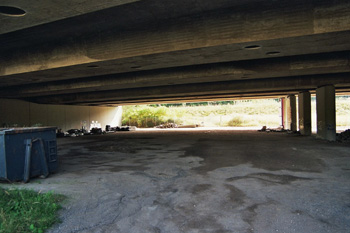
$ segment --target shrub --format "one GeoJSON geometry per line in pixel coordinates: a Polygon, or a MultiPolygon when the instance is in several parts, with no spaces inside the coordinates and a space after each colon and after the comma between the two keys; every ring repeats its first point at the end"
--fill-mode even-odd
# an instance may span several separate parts
{"type": "Polygon", "coordinates": [[[229,121],[228,121],[227,125],[230,126],[234,127],[241,126],[242,126],[244,122],[243,121],[240,116],[236,116],[234,117],[229,121]]]}

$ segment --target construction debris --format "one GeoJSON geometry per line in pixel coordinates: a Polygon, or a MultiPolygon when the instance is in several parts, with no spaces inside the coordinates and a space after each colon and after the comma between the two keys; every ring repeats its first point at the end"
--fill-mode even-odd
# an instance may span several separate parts
{"type": "Polygon", "coordinates": [[[286,130],[281,126],[277,128],[268,128],[265,126],[263,126],[262,129],[258,130],[260,132],[285,132],[288,130],[286,130]]]}
{"type": "Polygon", "coordinates": [[[201,126],[197,124],[187,125],[178,125],[174,123],[164,123],[166,124],[162,124],[154,127],[157,128],[195,128],[201,126]]]}
{"type": "Polygon", "coordinates": [[[199,126],[196,124],[192,124],[194,125],[181,125],[177,127],[179,128],[195,128],[199,126]]]}
{"type": "Polygon", "coordinates": [[[133,126],[125,126],[117,127],[119,126],[113,127],[109,126],[111,125],[106,125],[106,131],[102,130],[102,128],[98,127],[92,127],[89,132],[83,127],[81,128],[83,129],[69,129],[68,131],[64,132],[60,129],[57,130],[56,135],[58,137],[76,137],[86,135],[100,135],[108,133],[110,133],[118,131],[135,131],[137,127],[133,126]]]}
{"type": "Polygon", "coordinates": [[[156,128],[178,128],[178,125],[174,123],[167,123],[163,124],[160,125],[154,127],[156,128]]]}

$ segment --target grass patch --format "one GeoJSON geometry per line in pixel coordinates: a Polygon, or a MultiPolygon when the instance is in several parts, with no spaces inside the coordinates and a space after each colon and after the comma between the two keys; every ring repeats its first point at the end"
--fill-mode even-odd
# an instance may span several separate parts
{"type": "Polygon", "coordinates": [[[59,221],[57,211],[62,208],[59,203],[65,199],[63,195],[53,194],[52,192],[42,193],[30,190],[16,189],[8,189],[8,190],[0,188],[0,233],[4,233],[23,232],[23,233],[30,232],[39,233],[43,232],[59,221]]]}
{"type": "MultiPolygon", "coordinates": [[[[277,99],[263,99],[259,100],[242,100],[232,101],[228,104],[222,105],[215,102],[211,102],[204,105],[197,105],[192,103],[192,107],[186,104],[182,104],[174,106],[157,106],[151,105],[127,106],[123,107],[123,125],[134,125],[138,127],[151,127],[168,122],[173,122],[177,124],[189,125],[196,124],[212,127],[226,126],[259,127],[265,126],[270,127],[277,127],[281,125],[281,102],[277,99]]],[[[350,126],[350,97],[336,97],[336,120],[337,126],[350,126]]],[[[313,128],[316,129],[316,98],[312,96],[312,116],[313,128]]]]}
{"type": "Polygon", "coordinates": [[[233,117],[227,124],[229,126],[235,127],[242,126],[243,124],[243,119],[242,121],[241,117],[237,116],[233,117]]]}
{"type": "Polygon", "coordinates": [[[226,126],[258,126],[267,125],[270,127],[278,127],[281,123],[279,118],[281,105],[279,100],[273,99],[268,99],[266,100],[249,100],[235,101],[231,104],[221,105],[214,102],[209,105],[190,106],[184,105],[164,107],[166,106],[152,106],[148,105],[130,106],[123,107],[123,125],[134,125],[138,127],[151,127],[168,122],[173,122],[177,124],[189,125],[198,124],[211,127],[226,126]]]}

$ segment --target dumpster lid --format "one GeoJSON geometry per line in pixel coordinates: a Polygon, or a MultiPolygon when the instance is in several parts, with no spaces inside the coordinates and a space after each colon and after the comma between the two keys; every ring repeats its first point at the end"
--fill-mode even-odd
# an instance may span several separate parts
{"type": "Polygon", "coordinates": [[[51,130],[55,130],[58,128],[56,127],[27,127],[25,128],[0,128],[0,134],[11,134],[26,133],[37,132],[41,132],[51,130]]]}

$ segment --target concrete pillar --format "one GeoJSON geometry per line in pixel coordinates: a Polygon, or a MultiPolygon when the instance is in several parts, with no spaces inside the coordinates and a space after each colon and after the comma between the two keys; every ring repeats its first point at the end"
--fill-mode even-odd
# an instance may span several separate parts
{"type": "Polygon", "coordinates": [[[286,104],[286,98],[282,98],[280,99],[281,101],[281,122],[282,122],[281,124],[284,129],[286,129],[286,116],[285,118],[286,114],[285,106],[286,104]]]}
{"type": "Polygon", "coordinates": [[[312,132],[311,127],[311,96],[310,92],[306,91],[298,94],[298,102],[299,112],[298,110],[299,116],[299,130],[302,136],[303,135],[311,135],[312,132]]]}
{"type": "Polygon", "coordinates": [[[284,110],[284,116],[285,120],[284,125],[285,129],[287,129],[295,132],[296,130],[297,132],[297,126],[296,103],[296,99],[295,95],[289,95],[288,97],[284,99],[284,104],[283,102],[284,110]]]}
{"type": "Polygon", "coordinates": [[[331,141],[336,141],[336,121],[335,98],[335,88],[331,85],[327,86],[323,86],[316,89],[316,97],[317,119],[317,137],[324,139],[331,141]]]}

